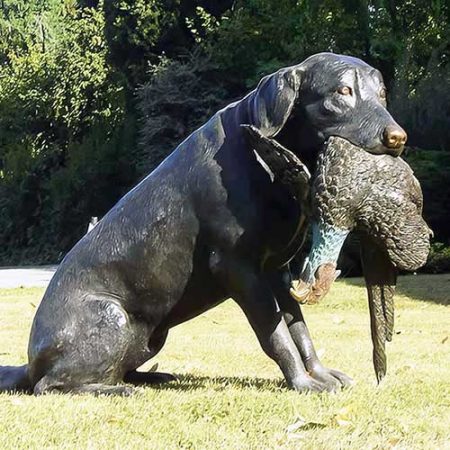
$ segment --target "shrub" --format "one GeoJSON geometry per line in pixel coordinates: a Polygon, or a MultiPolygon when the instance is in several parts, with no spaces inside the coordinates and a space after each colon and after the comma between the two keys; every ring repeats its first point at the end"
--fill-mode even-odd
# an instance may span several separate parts
{"type": "Polygon", "coordinates": [[[446,246],[442,243],[437,242],[432,244],[430,254],[427,261],[426,265],[421,269],[421,272],[437,274],[450,272],[450,247],[446,246]]]}
{"type": "Polygon", "coordinates": [[[450,200],[450,185],[448,181],[450,177],[450,153],[448,152],[417,149],[409,149],[405,159],[411,166],[422,187],[424,199],[424,208],[423,215],[428,224],[434,232],[436,240],[443,243],[450,245],[450,229],[448,225],[450,222],[450,212],[449,208],[450,200]]]}
{"type": "Polygon", "coordinates": [[[197,52],[180,60],[173,60],[163,57],[157,65],[150,66],[149,82],[143,85],[138,92],[139,106],[142,117],[142,125],[141,142],[135,157],[139,170],[142,174],[146,174],[157,166],[175,147],[179,143],[217,111],[221,106],[227,103],[227,92],[223,85],[218,78],[218,70],[205,55],[197,52]]]}

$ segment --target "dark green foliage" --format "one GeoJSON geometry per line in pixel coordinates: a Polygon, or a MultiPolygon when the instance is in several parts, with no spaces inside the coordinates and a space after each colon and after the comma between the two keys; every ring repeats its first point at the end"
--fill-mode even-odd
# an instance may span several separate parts
{"type": "MultiPolygon", "coordinates": [[[[392,101],[392,109],[395,115],[400,117],[403,126],[408,130],[409,140],[419,147],[443,150],[448,150],[450,143],[450,63],[431,60],[424,75],[415,85],[414,90],[409,90],[405,83],[399,82],[396,87],[392,101]]],[[[450,53],[444,58],[450,58],[450,53]]]]}
{"type": "Polygon", "coordinates": [[[63,164],[58,152],[38,158],[18,183],[2,184],[0,194],[0,241],[4,243],[0,252],[0,258],[11,264],[26,261],[54,262],[63,256],[87,230],[87,225],[91,217],[104,215],[117,200],[126,192],[136,179],[135,165],[129,162],[136,139],[136,119],[130,117],[116,127],[110,136],[105,135],[104,130],[109,124],[101,123],[91,129],[89,134],[82,140],[68,145],[63,164]]]}
{"type": "Polygon", "coordinates": [[[135,155],[141,173],[147,173],[154,168],[173,150],[176,145],[213,115],[226,101],[227,92],[222,85],[217,68],[203,55],[198,53],[177,61],[172,61],[163,57],[158,64],[151,67],[150,76],[150,82],[146,83],[139,91],[139,102],[142,121],[142,137],[138,151],[135,155]]]}
{"type": "MultiPolygon", "coordinates": [[[[105,35],[108,43],[110,59],[115,66],[126,75],[131,84],[138,82],[143,79],[148,61],[156,58],[160,42],[165,40],[165,36],[172,36],[180,34],[177,28],[179,12],[175,6],[179,6],[180,1],[166,2],[162,0],[105,0],[104,5],[105,21],[106,19],[105,35]],[[167,8],[165,3],[173,3],[172,8],[167,8]]],[[[178,39],[183,40],[182,32],[178,39]]]]}
{"type": "Polygon", "coordinates": [[[443,243],[437,242],[432,245],[429,257],[426,266],[420,271],[427,273],[431,273],[435,274],[442,273],[446,273],[450,272],[450,247],[446,246],[443,243]]]}
{"type": "MultiPolygon", "coordinates": [[[[5,263],[24,261],[53,262],[65,253],[84,232],[90,216],[105,213],[135,180],[134,164],[126,158],[136,142],[136,121],[133,116],[125,114],[125,99],[123,95],[122,76],[112,71],[106,60],[106,46],[103,39],[103,13],[93,8],[76,9],[74,2],[68,0],[62,5],[58,2],[41,3],[40,11],[17,7],[16,18],[12,23],[21,39],[19,45],[4,50],[7,63],[3,66],[0,81],[0,207],[2,211],[0,218],[0,259],[5,263]],[[37,17],[41,21],[37,36],[34,28],[28,31],[29,22],[37,17]],[[41,28],[48,31],[42,35],[38,34],[41,28]]],[[[15,35],[6,28],[1,28],[6,34],[15,35]]],[[[12,10],[5,12],[11,17],[12,10]]]]}
{"type": "Polygon", "coordinates": [[[215,20],[214,18],[219,16],[232,6],[233,0],[104,0],[104,9],[106,25],[105,30],[106,39],[109,47],[110,59],[128,78],[132,87],[143,81],[147,73],[147,63],[156,64],[162,54],[174,59],[193,47],[199,40],[203,39],[215,20]]]}
{"type": "MultiPolygon", "coordinates": [[[[264,75],[282,66],[294,64],[319,51],[332,51],[360,56],[382,71],[390,92],[390,103],[397,119],[409,132],[411,146],[441,151],[411,151],[408,159],[422,183],[425,197],[425,215],[440,242],[450,245],[448,208],[449,200],[450,151],[449,8],[446,2],[403,0],[333,0],[292,2],[284,0],[0,0],[0,263],[57,261],[83,235],[90,217],[103,215],[126,190],[161,161],[175,146],[223,105],[245,93],[264,75]]],[[[351,273],[358,269],[356,246],[349,242],[346,253],[351,273]]]]}
{"type": "Polygon", "coordinates": [[[410,149],[406,157],[407,162],[410,164],[421,184],[424,197],[424,215],[433,231],[437,241],[443,242],[450,245],[450,207],[450,152],[425,150],[410,149]]]}
{"type": "Polygon", "coordinates": [[[339,53],[352,53],[360,55],[364,54],[364,42],[362,38],[357,16],[353,11],[347,12],[343,5],[347,8],[346,2],[326,0],[322,2],[293,2],[289,0],[253,0],[237,2],[236,7],[213,33],[214,41],[211,45],[214,57],[227,72],[237,83],[244,82],[246,88],[253,86],[264,75],[286,65],[298,63],[312,54],[323,51],[333,51],[339,53]]]}

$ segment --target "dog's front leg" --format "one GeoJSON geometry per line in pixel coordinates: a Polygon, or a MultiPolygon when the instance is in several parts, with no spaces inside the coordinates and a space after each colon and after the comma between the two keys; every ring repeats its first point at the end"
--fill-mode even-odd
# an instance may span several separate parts
{"type": "Polygon", "coordinates": [[[317,355],[310,335],[299,304],[292,298],[289,292],[290,283],[285,279],[287,274],[281,271],[270,276],[270,284],[276,298],[283,314],[284,319],[293,340],[301,355],[304,364],[309,374],[315,379],[325,384],[327,390],[335,390],[340,387],[345,387],[353,384],[353,380],[345,374],[337,370],[328,368],[323,365],[317,355]]]}
{"type": "Polygon", "coordinates": [[[231,295],[245,313],[265,353],[277,363],[283,373],[289,387],[299,391],[323,391],[328,389],[325,384],[313,378],[307,373],[300,354],[292,338],[284,318],[272,293],[269,282],[255,270],[249,266],[235,261],[221,262],[219,271],[217,264],[215,267],[222,281],[227,287],[231,295]]]}

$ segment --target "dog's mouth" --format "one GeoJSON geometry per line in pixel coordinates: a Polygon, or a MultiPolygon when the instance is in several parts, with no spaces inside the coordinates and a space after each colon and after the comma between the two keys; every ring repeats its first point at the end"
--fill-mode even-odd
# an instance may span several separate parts
{"type": "Polygon", "coordinates": [[[403,145],[393,148],[387,147],[381,143],[376,145],[375,146],[366,148],[366,151],[373,154],[378,155],[389,155],[394,157],[398,157],[399,156],[403,153],[405,146],[403,145]]]}
{"type": "Polygon", "coordinates": [[[325,139],[323,145],[326,145],[330,138],[336,138],[343,139],[349,142],[355,146],[359,148],[363,149],[369,153],[377,155],[388,155],[396,157],[400,156],[403,153],[405,146],[401,145],[397,147],[387,147],[380,141],[376,143],[371,145],[367,145],[363,143],[359,142],[351,137],[343,136],[338,135],[340,134],[334,134],[325,139]]]}

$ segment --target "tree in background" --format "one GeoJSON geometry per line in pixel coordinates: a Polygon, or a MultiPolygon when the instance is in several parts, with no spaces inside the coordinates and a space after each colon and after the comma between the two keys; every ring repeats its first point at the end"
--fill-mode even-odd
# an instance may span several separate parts
{"type": "Polygon", "coordinates": [[[158,164],[182,140],[221,106],[243,95],[264,75],[286,65],[294,64],[319,51],[331,51],[359,56],[382,71],[389,88],[391,109],[409,133],[411,146],[435,151],[411,150],[408,157],[422,181],[425,195],[425,213],[440,241],[450,244],[447,211],[449,192],[443,179],[449,168],[450,131],[449,35],[448,5],[438,0],[420,2],[411,0],[302,0],[0,0],[0,263],[57,261],[82,235],[90,217],[103,215],[126,190],[158,164]]]}
{"type": "Polygon", "coordinates": [[[201,12],[216,20],[233,5],[233,0],[104,0],[105,28],[105,34],[109,49],[110,61],[122,72],[127,76],[132,90],[146,80],[148,72],[148,64],[157,64],[161,55],[171,58],[177,58],[193,48],[199,40],[204,40],[208,28],[202,18],[201,12]]]}
{"type": "Polygon", "coordinates": [[[4,260],[53,260],[70,247],[82,233],[89,216],[103,214],[135,179],[132,166],[123,163],[129,144],[134,145],[129,118],[125,115],[122,74],[110,70],[107,60],[107,48],[103,37],[104,17],[101,9],[88,8],[78,9],[73,0],[36,2],[4,2],[0,32],[4,38],[0,51],[0,57],[3,61],[0,80],[0,222],[0,238],[4,260]],[[126,125],[130,142],[124,142],[116,133],[126,125]],[[118,139],[122,147],[118,148],[118,139]]]}

